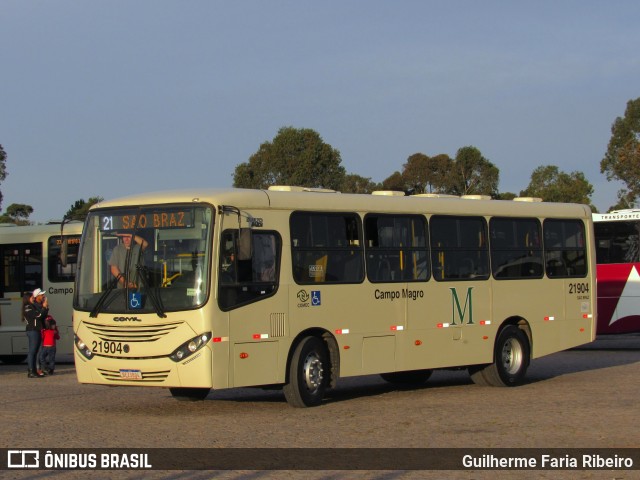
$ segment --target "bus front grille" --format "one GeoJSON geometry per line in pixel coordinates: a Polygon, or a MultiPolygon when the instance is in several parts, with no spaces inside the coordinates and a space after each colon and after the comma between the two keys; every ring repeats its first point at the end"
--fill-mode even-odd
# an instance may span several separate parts
{"type": "MultiPolygon", "coordinates": [[[[162,371],[141,371],[142,379],[133,380],[136,382],[157,382],[166,380],[170,372],[169,370],[164,370],[162,371]]],[[[98,371],[102,376],[106,380],[112,381],[116,381],[129,380],[122,377],[120,370],[114,370],[98,369],[98,371]]]]}
{"type": "Polygon", "coordinates": [[[154,325],[133,325],[129,324],[123,325],[104,325],[88,322],[83,322],[89,330],[103,341],[118,342],[154,342],[167,335],[180,326],[184,322],[176,322],[154,325]]]}

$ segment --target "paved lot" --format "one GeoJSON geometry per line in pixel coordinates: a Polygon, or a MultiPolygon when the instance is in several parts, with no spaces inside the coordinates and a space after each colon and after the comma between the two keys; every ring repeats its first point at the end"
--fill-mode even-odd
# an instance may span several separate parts
{"type": "MultiPolygon", "coordinates": [[[[77,384],[73,364],[60,364],[54,376],[42,379],[27,379],[25,365],[14,366],[0,365],[0,420],[2,427],[0,448],[134,448],[157,447],[177,448],[228,447],[365,447],[388,448],[411,447],[512,448],[640,448],[640,431],[638,427],[640,336],[600,337],[594,344],[535,360],[528,371],[529,384],[514,388],[479,387],[471,383],[465,371],[436,371],[425,387],[398,391],[377,376],[343,379],[321,407],[297,410],[288,406],[281,392],[258,389],[238,389],[212,392],[204,402],[176,402],[166,390],[137,387],[119,388],[77,384]]],[[[631,472],[617,471],[579,472],[546,471],[530,472],[310,472],[152,472],[152,478],[443,478],[576,478],[638,478],[640,471],[631,472]]],[[[52,478],[52,472],[29,473],[11,472],[13,478],[52,478]]],[[[66,472],[68,478],[84,478],[88,473],[66,472]]],[[[141,472],[121,473],[126,478],[138,478],[141,472]]]]}

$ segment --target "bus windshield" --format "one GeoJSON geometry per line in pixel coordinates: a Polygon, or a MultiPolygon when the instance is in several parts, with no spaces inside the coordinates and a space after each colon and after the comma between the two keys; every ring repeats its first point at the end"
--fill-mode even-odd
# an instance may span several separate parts
{"type": "Polygon", "coordinates": [[[155,313],[164,318],[165,312],[197,308],[205,302],[208,295],[213,217],[212,208],[207,206],[181,205],[165,205],[93,210],[86,221],[79,261],[74,306],[79,310],[91,312],[91,317],[103,312],[114,313],[155,313]]]}

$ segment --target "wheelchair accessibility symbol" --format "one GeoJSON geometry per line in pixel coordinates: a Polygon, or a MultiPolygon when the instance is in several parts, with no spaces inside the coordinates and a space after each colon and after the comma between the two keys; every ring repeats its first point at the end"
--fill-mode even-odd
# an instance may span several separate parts
{"type": "Polygon", "coordinates": [[[320,306],[321,304],[321,292],[319,291],[311,291],[311,305],[314,306],[320,306]]]}
{"type": "Polygon", "coordinates": [[[142,308],[141,293],[134,292],[130,292],[129,297],[129,308],[132,309],[138,309],[142,308]]]}

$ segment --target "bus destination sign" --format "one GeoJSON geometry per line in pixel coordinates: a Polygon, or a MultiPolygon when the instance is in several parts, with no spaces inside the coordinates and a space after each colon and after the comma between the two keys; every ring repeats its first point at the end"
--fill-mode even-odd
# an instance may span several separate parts
{"type": "Polygon", "coordinates": [[[191,228],[193,225],[193,212],[189,209],[155,209],[150,211],[121,212],[123,213],[110,212],[100,216],[101,231],[126,230],[153,228],[191,228]]]}

